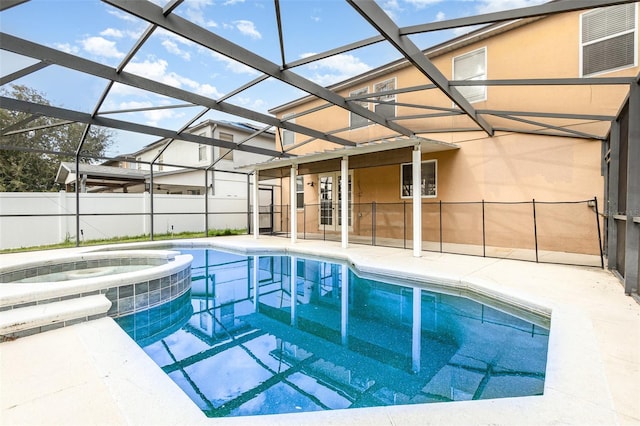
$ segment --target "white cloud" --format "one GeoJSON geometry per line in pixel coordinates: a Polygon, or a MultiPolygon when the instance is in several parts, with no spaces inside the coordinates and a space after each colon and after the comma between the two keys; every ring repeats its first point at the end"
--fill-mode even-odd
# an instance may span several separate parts
{"type": "Polygon", "coordinates": [[[395,10],[399,11],[402,10],[398,2],[398,0],[388,0],[384,2],[382,6],[385,9],[395,10]]]}
{"type": "Polygon", "coordinates": [[[160,59],[154,61],[146,60],[143,62],[135,62],[133,61],[128,64],[125,69],[126,71],[142,76],[146,78],[157,80],[165,82],[163,77],[166,75],[168,63],[164,60],[160,59]]]}
{"type": "Polygon", "coordinates": [[[185,15],[187,19],[201,26],[207,26],[207,22],[204,17],[204,9],[209,6],[213,4],[213,0],[188,0],[184,3],[186,6],[185,15]]]}
{"type": "Polygon", "coordinates": [[[436,21],[443,21],[445,18],[445,13],[441,11],[439,11],[436,15],[436,21]]]}
{"type": "Polygon", "coordinates": [[[533,6],[534,6],[545,2],[549,0],[479,0],[476,9],[479,14],[488,13],[519,8],[533,6]]]}
{"type": "Polygon", "coordinates": [[[439,3],[443,1],[444,0],[405,0],[406,2],[407,3],[413,6],[418,9],[421,9],[431,5],[439,3]]]}
{"type": "Polygon", "coordinates": [[[54,43],[54,47],[57,49],[70,54],[76,54],[79,52],[79,48],[77,46],[73,46],[68,43],[54,43]]]}
{"type": "Polygon", "coordinates": [[[188,62],[191,58],[190,53],[181,49],[180,48],[174,41],[167,39],[162,41],[162,45],[168,52],[181,57],[188,62]]]}
{"type": "Polygon", "coordinates": [[[232,99],[234,99],[234,103],[238,105],[255,111],[260,112],[267,113],[267,102],[262,99],[253,99],[246,97],[237,97],[232,99]]]}
{"type": "Polygon", "coordinates": [[[227,6],[228,5],[233,5],[246,2],[244,1],[246,0],[228,0],[224,2],[223,5],[227,6]]]}
{"type": "Polygon", "coordinates": [[[398,13],[404,12],[402,8],[399,4],[397,0],[388,0],[383,3],[382,6],[383,11],[389,16],[392,20],[397,21],[398,15],[398,13]]]}
{"type": "MultiPolygon", "coordinates": [[[[348,54],[340,54],[308,64],[305,68],[313,73],[309,78],[313,81],[321,85],[326,86],[368,71],[372,68],[355,56],[348,54]]],[[[301,55],[304,58],[314,55],[313,53],[308,53],[301,55]]]]}
{"type": "MultiPolygon", "coordinates": [[[[171,109],[157,109],[153,110],[143,111],[139,112],[145,117],[145,124],[155,126],[161,125],[162,121],[173,119],[185,114],[182,113],[178,113],[177,110],[171,109]]],[[[147,108],[151,108],[159,106],[158,103],[154,103],[150,101],[127,101],[119,103],[119,109],[125,110],[147,108]]],[[[160,104],[168,104],[165,102],[160,102],[160,104]]]]}
{"type": "Polygon", "coordinates": [[[213,5],[213,1],[211,0],[187,0],[183,3],[189,8],[196,9],[203,9],[208,6],[213,5]]]}
{"type": "Polygon", "coordinates": [[[100,35],[107,37],[121,38],[125,35],[124,34],[123,32],[117,29],[112,28],[108,28],[99,33],[101,34],[100,35]]]}
{"type": "Polygon", "coordinates": [[[245,20],[238,20],[233,22],[236,27],[243,35],[247,35],[253,39],[261,39],[262,37],[259,31],[255,28],[255,24],[251,21],[245,20]]]}
{"type": "Polygon", "coordinates": [[[122,52],[118,51],[115,42],[106,39],[102,37],[88,37],[80,42],[86,52],[90,53],[97,56],[111,58],[121,58],[125,56],[122,52]]]}
{"type": "Polygon", "coordinates": [[[119,109],[124,110],[128,110],[146,108],[150,108],[154,105],[149,101],[143,101],[145,102],[136,101],[127,101],[125,102],[121,102],[119,105],[119,109]]]}
{"type": "Polygon", "coordinates": [[[134,16],[116,9],[109,8],[108,10],[107,8],[107,13],[111,14],[117,18],[125,21],[138,23],[140,22],[138,18],[134,17],[134,16]]]}
{"type": "Polygon", "coordinates": [[[201,84],[187,77],[182,76],[174,72],[168,72],[168,62],[160,58],[156,60],[146,60],[143,62],[132,62],[127,65],[125,70],[134,74],[163,83],[170,86],[183,89],[214,98],[223,96],[216,88],[208,84],[201,84]]]}
{"type": "Polygon", "coordinates": [[[223,94],[219,92],[215,86],[212,86],[208,84],[203,84],[199,86],[197,93],[201,95],[216,99],[217,99],[223,96],[223,94]]]}
{"type": "Polygon", "coordinates": [[[187,61],[191,61],[191,54],[188,49],[198,48],[197,47],[196,43],[176,34],[161,28],[158,28],[155,33],[163,39],[161,45],[170,53],[181,57],[187,61]]]}
{"type": "Polygon", "coordinates": [[[258,71],[241,63],[216,52],[210,51],[211,55],[217,60],[221,62],[225,63],[225,68],[230,71],[236,74],[242,74],[257,75],[258,71]]]}

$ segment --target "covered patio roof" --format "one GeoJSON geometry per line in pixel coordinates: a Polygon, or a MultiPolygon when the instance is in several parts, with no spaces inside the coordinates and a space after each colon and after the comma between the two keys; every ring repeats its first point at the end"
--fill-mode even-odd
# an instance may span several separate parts
{"type": "MultiPolygon", "coordinates": [[[[84,163],[80,163],[79,168],[80,176],[84,176],[83,183],[86,186],[95,186],[115,188],[124,188],[134,185],[144,184],[149,175],[141,170],[99,165],[93,165],[84,163]]],[[[75,184],[76,180],[76,164],[71,162],[62,162],[56,175],[55,182],[67,185],[75,184]]]]}
{"type": "Polygon", "coordinates": [[[297,165],[299,175],[311,174],[339,170],[341,158],[349,157],[349,167],[353,169],[373,167],[410,162],[412,148],[419,145],[422,153],[428,153],[453,150],[461,148],[456,144],[415,137],[411,138],[399,138],[395,140],[383,140],[351,147],[338,148],[333,150],[306,154],[291,158],[274,160],[249,166],[248,168],[259,171],[259,178],[263,180],[273,178],[286,177],[290,175],[292,165],[297,165]]]}

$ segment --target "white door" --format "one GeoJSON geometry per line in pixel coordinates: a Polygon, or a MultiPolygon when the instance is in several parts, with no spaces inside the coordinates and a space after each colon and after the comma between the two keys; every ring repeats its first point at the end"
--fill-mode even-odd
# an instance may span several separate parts
{"type": "MultiPolygon", "coordinates": [[[[327,230],[339,230],[341,223],[341,199],[340,182],[341,178],[340,173],[326,173],[319,176],[319,228],[327,230]]],[[[350,227],[352,223],[352,208],[351,204],[352,198],[352,172],[349,172],[348,189],[348,194],[349,216],[348,223],[350,227]]]]}

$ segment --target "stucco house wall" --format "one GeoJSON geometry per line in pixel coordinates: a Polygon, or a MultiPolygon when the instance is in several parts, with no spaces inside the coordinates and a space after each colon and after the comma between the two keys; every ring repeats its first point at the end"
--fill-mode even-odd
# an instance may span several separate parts
{"type": "MultiPolygon", "coordinates": [[[[539,202],[574,201],[603,198],[604,179],[601,172],[602,142],[591,138],[565,137],[497,131],[493,138],[481,131],[472,131],[473,123],[465,114],[429,118],[401,119],[396,122],[413,130],[419,137],[457,144],[459,149],[421,155],[423,160],[437,160],[437,196],[423,198],[423,240],[433,241],[440,236],[439,214],[434,211],[438,202],[539,202]],[[471,129],[467,131],[446,131],[446,129],[471,129]]],[[[557,78],[590,78],[582,75],[580,35],[582,11],[495,25],[428,50],[426,54],[447,78],[453,79],[453,58],[481,49],[486,52],[486,79],[557,78]]],[[[571,112],[579,111],[584,114],[615,116],[626,96],[628,86],[535,85],[531,86],[491,86],[486,88],[486,99],[471,104],[478,110],[571,112]]],[[[575,252],[596,254],[598,250],[594,211],[588,204],[561,207],[539,204],[540,238],[543,249],[563,251],[569,244],[575,252]],[[545,239],[545,235],[567,236],[545,239]]],[[[401,204],[412,200],[401,198],[400,165],[353,169],[352,215],[350,232],[354,235],[368,235],[372,233],[369,202],[401,204]]],[[[499,246],[529,248],[533,246],[531,205],[493,204],[484,225],[491,240],[486,243],[499,246]]],[[[334,134],[358,142],[366,142],[397,137],[392,131],[379,125],[370,125],[350,130],[350,112],[333,106],[294,118],[296,123],[323,131],[345,129],[334,134]]],[[[395,89],[430,84],[429,80],[413,68],[399,61],[335,85],[345,97],[365,87],[371,95],[378,83],[392,79],[395,89]]],[[[444,233],[448,242],[481,243],[478,205],[460,205],[443,214],[444,233]]],[[[416,104],[453,108],[452,102],[437,89],[395,94],[396,118],[434,112],[405,105],[416,104]]],[[[398,238],[412,223],[410,216],[400,214],[400,207],[388,208],[394,212],[377,220],[377,237],[398,238]]],[[[554,119],[552,124],[591,134],[606,134],[608,123],[584,120],[554,119]]],[[[308,98],[301,98],[271,111],[281,118],[322,106],[324,101],[308,98]]],[[[318,230],[318,208],[298,209],[298,231],[318,230]]],[[[318,204],[319,175],[305,175],[304,204],[318,204]]],[[[338,148],[337,144],[316,140],[291,150],[295,154],[304,154],[338,148]]],[[[535,125],[489,116],[492,126],[516,128],[528,131],[540,129],[535,125]]],[[[634,66],[594,75],[598,77],[636,76],[640,71],[636,60],[634,66]]],[[[283,178],[282,197],[288,203],[288,178],[283,178]]],[[[302,143],[308,138],[297,133],[295,143],[302,143]]],[[[637,38],[638,26],[636,21],[635,51],[640,51],[637,38]]],[[[375,103],[364,103],[371,110],[375,103]]]]}

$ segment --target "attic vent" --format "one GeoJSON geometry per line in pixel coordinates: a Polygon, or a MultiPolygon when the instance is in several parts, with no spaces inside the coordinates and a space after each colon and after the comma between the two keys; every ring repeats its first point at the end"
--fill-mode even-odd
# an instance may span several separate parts
{"type": "Polygon", "coordinates": [[[635,65],[636,13],[636,6],[634,3],[602,8],[582,14],[582,32],[581,37],[582,59],[582,75],[584,76],[635,65]]]}

